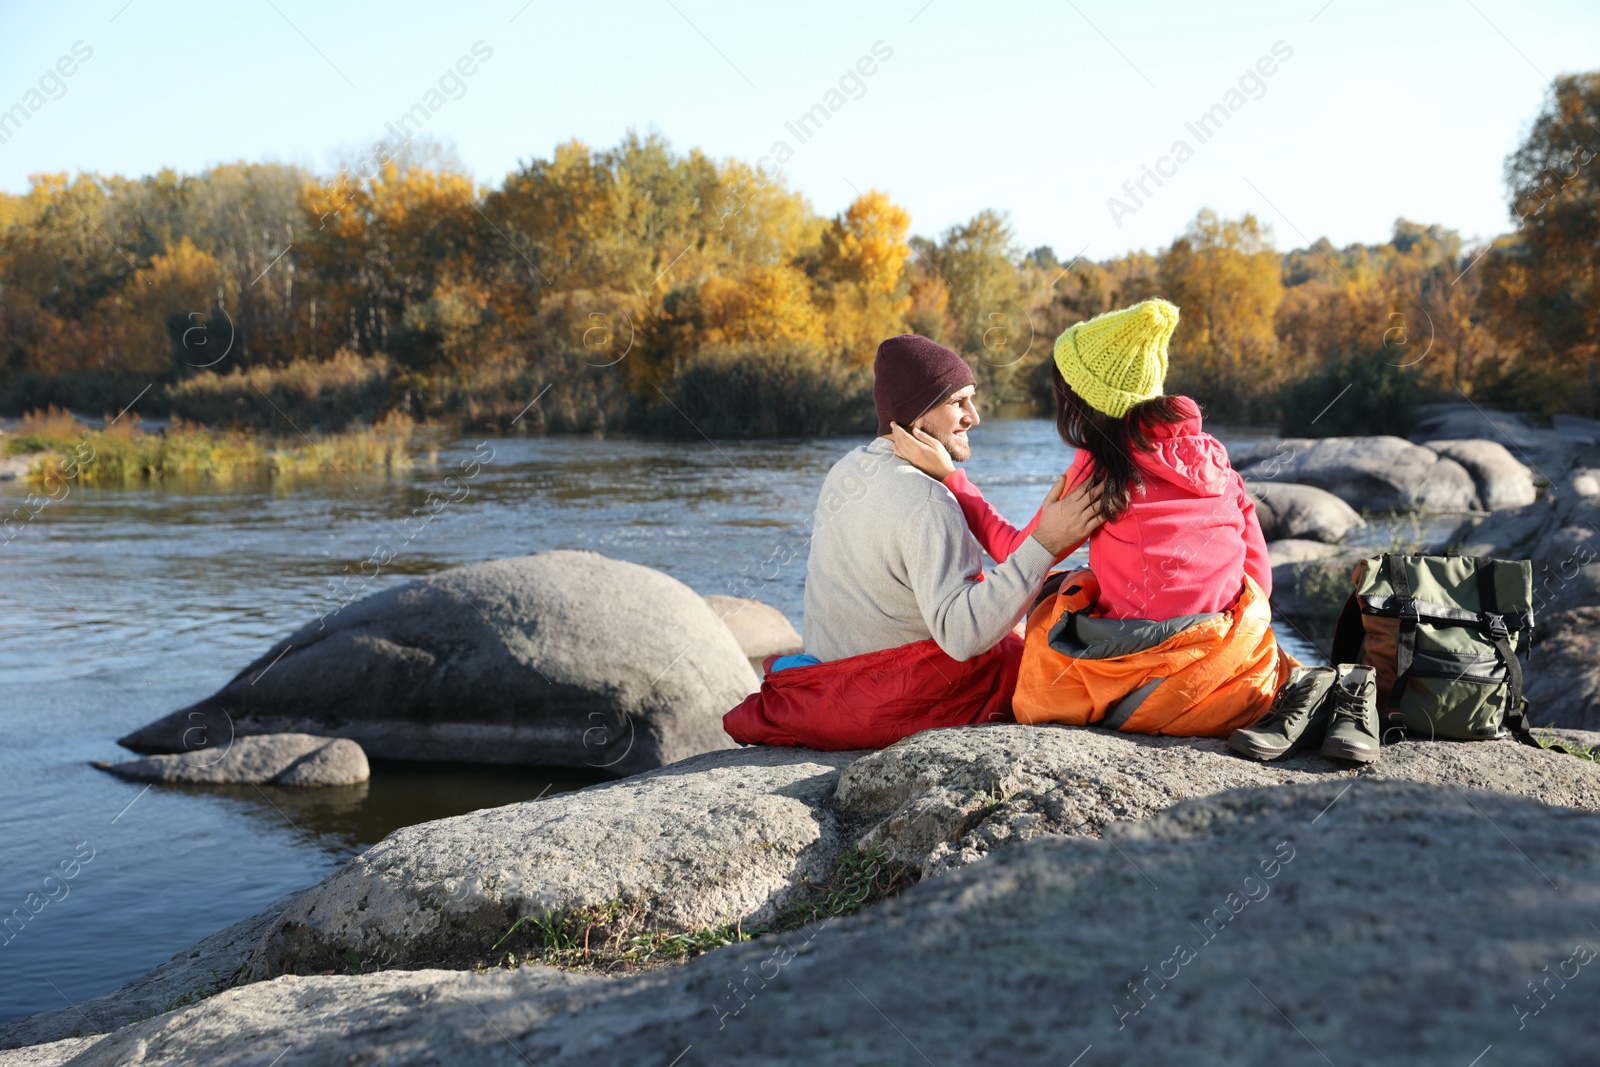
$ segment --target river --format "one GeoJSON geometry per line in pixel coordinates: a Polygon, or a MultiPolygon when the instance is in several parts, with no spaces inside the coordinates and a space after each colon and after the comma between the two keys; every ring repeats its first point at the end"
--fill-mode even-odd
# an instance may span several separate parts
{"type": "MultiPolygon", "coordinates": [[[[399,826],[580,786],[594,779],[531,769],[376,765],[370,786],[322,792],[143,787],[90,768],[90,761],[128,758],[113,740],[133,728],[211,693],[278,638],[325,610],[328,582],[407,533],[397,527],[463,459],[494,449],[465,498],[438,513],[366,589],[375,591],[446,567],[550,549],[584,548],[661,569],[701,592],[757,596],[801,622],[806,551],[805,523],[829,466],[857,439],[732,442],[551,438],[453,441],[440,446],[436,460],[394,476],[324,477],[287,484],[177,485],[132,489],[83,489],[45,508],[0,550],[0,715],[8,740],[0,750],[0,817],[5,843],[0,869],[0,915],[31,915],[0,933],[0,1020],[67,1005],[138,976],[188,945],[311,883],[399,826]],[[44,882],[65,863],[77,865],[71,880],[44,882]]],[[[973,434],[975,454],[967,469],[995,505],[1014,522],[1026,522],[1070,456],[1046,420],[989,420],[973,434]]],[[[19,504],[28,486],[0,482],[0,513],[19,504]]],[[[1297,655],[1316,655],[1287,633],[1297,655]]],[[[1235,443],[1258,433],[1221,431],[1235,443]]]]}

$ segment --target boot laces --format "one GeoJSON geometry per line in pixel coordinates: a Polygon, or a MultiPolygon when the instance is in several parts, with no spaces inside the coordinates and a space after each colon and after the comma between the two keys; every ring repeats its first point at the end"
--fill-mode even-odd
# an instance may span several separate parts
{"type": "Polygon", "coordinates": [[[1312,675],[1307,675],[1299,684],[1285,688],[1277,694],[1266,715],[1258,725],[1264,727],[1281,723],[1290,723],[1310,715],[1319,702],[1310,698],[1312,675]]]}
{"type": "Polygon", "coordinates": [[[1366,708],[1364,698],[1364,686],[1352,690],[1341,682],[1336,682],[1333,688],[1334,699],[1332,709],[1334,719],[1343,718],[1353,720],[1365,727],[1366,721],[1366,708]]]}

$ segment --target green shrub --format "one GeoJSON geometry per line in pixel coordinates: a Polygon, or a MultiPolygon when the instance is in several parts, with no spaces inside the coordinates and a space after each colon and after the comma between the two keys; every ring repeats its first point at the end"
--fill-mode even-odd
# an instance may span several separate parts
{"type": "Polygon", "coordinates": [[[867,368],[845,366],[836,356],[822,350],[798,345],[767,347],[744,345],[704,353],[679,372],[666,390],[671,402],[640,411],[639,428],[650,431],[688,436],[737,437],[830,436],[874,432],[876,424],[872,400],[872,374],[867,368]]]}
{"type": "Polygon", "coordinates": [[[342,429],[353,422],[371,420],[392,406],[390,385],[397,371],[392,361],[381,354],[365,358],[343,349],[328,360],[298,359],[279,367],[260,365],[223,374],[203,371],[166,387],[164,401],[172,415],[209,425],[223,425],[271,429],[279,433],[342,429]]]}
{"type": "Polygon", "coordinates": [[[1282,434],[1293,437],[1320,437],[1382,434],[1407,435],[1416,420],[1416,411],[1422,392],[1413,373],[1386,360],[1386,353],[1351,357],[1290,384],[1281,391],[1282,434]]]}

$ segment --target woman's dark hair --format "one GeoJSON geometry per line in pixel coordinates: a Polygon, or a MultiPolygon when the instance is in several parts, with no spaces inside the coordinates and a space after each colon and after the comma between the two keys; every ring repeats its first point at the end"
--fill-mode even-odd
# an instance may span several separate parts
{"type": "Polygon", "coordinates": [[[1059,435],[1066,444],[1086,451],[1090,458],[1090,479],[1103,487],[1100,509],[1106,522],[1114,521],[1126,511],[1136,489],[1142,488],[1143,482],[1133,458],[1133,451],[1150,451],[1155,447],[1148,433],[1152,427],[1181,422],[1187,417],[1171,396],[1160,396],[1137,404],[1119,419],[1091,408],[1065,381],[1058,368],[1052,364],[1051,376],[1056,405],[1056,424],[1059,435]]]}

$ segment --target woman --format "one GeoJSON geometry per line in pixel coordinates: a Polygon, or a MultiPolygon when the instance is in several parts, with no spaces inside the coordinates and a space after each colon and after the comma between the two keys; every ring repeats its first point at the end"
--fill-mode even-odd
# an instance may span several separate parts
{"type": "MultiPolygon", "coordinates": [[[[1170,338],[1178,323],[1179,309],[1164,300],[1151,300],[1072,326],[1056,341],[1052,371],[1058,433],[1077,452],[1064,477],[1069,488],[1087,480],[1100,486],[1103,523],[1088,539],[1090,572],[1032,615],[1016,706],[1021,721],[1098,722],[1136,688],[1152,685],[1138,700],[1142,716],[1127,708],[1124,728],[1223,736],[1265,712],[1278,683],[1279,655],[1270,631],[1271,568],[1255,508],[1223,445],[1203,430],[1199,406],[1187,397],[1162,395],[1170,338]],[[1174,684],[1181,665],[1170,656],[1180,644],[1189,664],[1202,651],[1215,654],[1203,686],[1174,684]],[[1120,693],[1102,677],[1106,671],[1142,682],[1120,693]],[[1137,653],[1132,659],[1109,654],[1125,646],[1137,653]],[[1154,643],[1128,645],[1135,631],[1154,643]],[[1108,628],[1101,619],[1142,624],[1108,628]],[[1183,642],[1183,636],[1213,643],[1214,648],[1183,642]],[[1095,633],[1120,643],[1094,645],[1095,633]],[[1049,615],[1035,639],[1035,622],[1049,615]]],[[[945,484],[961,505],[970,529],[993,558],[1003,560],[1031,533],[1007,524],[933,438],[895,426],[896,453],[945,484]]]]}

